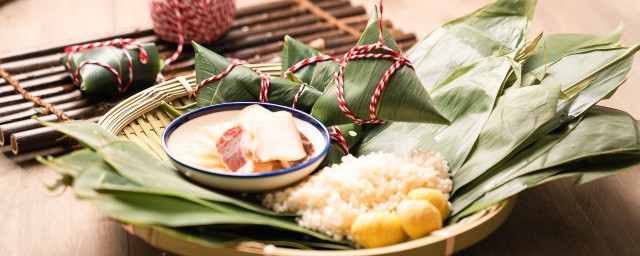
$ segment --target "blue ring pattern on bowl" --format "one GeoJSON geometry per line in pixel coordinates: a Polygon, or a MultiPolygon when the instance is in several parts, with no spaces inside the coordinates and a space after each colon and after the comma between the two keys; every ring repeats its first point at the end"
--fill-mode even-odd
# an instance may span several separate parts
{"type": "Polygon", "coordinates": [[[319,121],[310,115],[296,109],[279,105],[268,103],[246,102],[234,102],[232,103],[224,103],[203,107],[189,112],[172,121],[166,128],[162,135],[161,143],[164,151],[173,162],[193,170],[200,172],[224,177],[243,178],[257,178],[268,177],[292,172],[298,170],[316,162],[328,152],[330,145],[330,137],[327,128],[319,121]],[[293,117],[308,123],[321,132],[325,142],[325,146],[321,153],[301,164],[292,167],[271,172],[246,174],[229,174],[207,170],[188,164],[176,159],[168,148],[167,143],[168,139],[175,130],[185,123],[193,119],[212,113],[227,111],[236,111],[241,110],[250,105],[259,105],[273,111],[286,111],[292,113],[293,117]]]}

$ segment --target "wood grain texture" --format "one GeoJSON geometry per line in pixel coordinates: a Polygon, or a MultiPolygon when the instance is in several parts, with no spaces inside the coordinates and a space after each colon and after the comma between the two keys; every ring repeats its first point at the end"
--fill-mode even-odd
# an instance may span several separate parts
{"type": "MultiPolygon", "coordinates": [[[[575,187],[568,181],[560,181],[534,188],[521,194],[512,215],[498,231],[482,242],[458,254],[461,255],[640,255],[640,244],[636,241],[640,233],[640,172],[636,170],[575,187]]],[[[58,177],[49,169],[35,164],[17,165],[6,157],[0,157],[0,255],[170,255],[149,246],[137,238],[129,236],[117,223],[107,218],[89,204],[76,200],[70,191],[52,193],[45,188],[58,177]]],[[[0,23],[2,34],[0,38],[0,52],[37,48],[49,44],[73,41],[150,26],[151,22],[147,13],[147,1],[107,0],[86,1],[82,0],[21,0],[0,4],[0,23]]],[[[640,42],[640,3],[636,0],[541,0],[537,9],[531,33],[591,33],[606,34],[623,21],[626,25],[622,42],[628,45],[640,42]]],[[[489,2],[488,0],[434,0],[430,1],[386,0],[385,5],[385,18],[393,20],[394,25],[422,37],[443,22],[467,13],[489,2]]],[[[629,80],[614,97],[603,104],[625,110],[640,119],[640,68],[635,67],[629,80]]],[[[369,8],[379,0],[352,0],[357,4],[363,4],[369,8]]],[[[265,1],[258,0],[238,0],[238,5],[242,6],[265,1]]]]}

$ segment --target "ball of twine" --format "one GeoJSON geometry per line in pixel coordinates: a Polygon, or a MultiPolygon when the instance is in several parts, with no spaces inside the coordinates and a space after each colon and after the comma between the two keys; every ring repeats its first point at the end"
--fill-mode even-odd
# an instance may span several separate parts
{"type": "Polygon", "coordinates": [[[201,43],[210,43],[222,36],[231,26],[236,13],[235,0],[152,0],[150,4],[150,9],[155,33],[162,39],[168,41],[177,43],[193,41],[201,43]]]}

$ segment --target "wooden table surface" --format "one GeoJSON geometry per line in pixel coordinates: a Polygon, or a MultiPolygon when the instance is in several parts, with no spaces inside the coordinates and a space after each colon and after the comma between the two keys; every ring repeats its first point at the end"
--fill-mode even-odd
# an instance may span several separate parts
{"type": "MultiPolygon", "coordinates": [[[[634,170],[577,187],[564,180],[534,188],[521,194],[512,215],[498,231],[480,243],[460,253],[460,255],[640,255],[640,171],[634,170]]],[[[120,226],[89,205],[74,199],[71,191],[49,192],[45,186],[52,184],[57,176],[52,170],[33,163],[19,164],[0,154],[0,255],[164,255],[166,254],[127,234],[120,226]]],[[[107,0],[19,0],[0,5],[0,52],[41,47],[50,44],[90,38],[103,34],[148,27],[151,23],[147,11],[147,1],[107,0]]],[[[628,45],[640,42],[640,2],[636,0],[540,0],[531,33],[607,33],[623,21],[626,25],[622,42],[628,45]]],[[[443,22],[467,13],[489,2],[488,0],[439,0],[421,1],[395,0],[385,2],[385,18],[392,20],[395,25],[422,37],[443,22]]],[[[603,104],[625,110],[640,118],[640,71],[640,67],[635,67],[629,80],[614,97],[603,104]]],[[[256,0],[238,0],[238,5],[243,6],[262,1],[256,0]]],[[[354,0],[370,7],[377,0],[354,0]]]]}

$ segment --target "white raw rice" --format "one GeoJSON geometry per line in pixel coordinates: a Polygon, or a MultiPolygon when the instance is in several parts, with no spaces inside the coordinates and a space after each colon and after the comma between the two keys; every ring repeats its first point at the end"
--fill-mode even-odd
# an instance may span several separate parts
{"type": "Polygon", "coordinates": [[[351,155],[343,156],[342,163],[325,168],[306,180],[294,186],[278,191],[265,194],[263,201],[264,205],[278,212],[288,212],[300,214],[298,221],[300,226],[321,232],[340,240],[351,239],[349,233],[351,225],[360,214],[371,211],[386,212],[393,212],[402,199],[412,190],[418,188],[432,188],[440,190],[448,197],[452,188],[452,184],[447,163],[439,153],[425,152],[418,152],[408,156],[399,156],[387,153],[374,153],[357,158],[351,155]]]}

